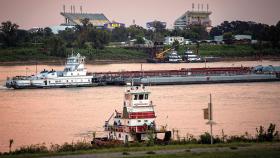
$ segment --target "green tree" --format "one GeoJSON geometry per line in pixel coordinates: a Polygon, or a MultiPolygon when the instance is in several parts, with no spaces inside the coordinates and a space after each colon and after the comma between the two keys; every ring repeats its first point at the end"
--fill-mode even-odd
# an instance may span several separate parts
{"type": "Polygon", "coordinates": [[[73,46],[74,48],[74,43],[77,38],[77,34],[73,28],[66,28],[65,30],[61,31],[59,31],[58,36],[62,38],[66,43],[66,47],[72,48],[73,46]]]}
{"type": "Polygon", "coordinates": [[[142,36],[136,36],[136,44],[145,44],[145,41],[142,36]]]}
{"type": "Polygon", "coordinates": [[[194,38],[197,40],[204,40],[208,39],[208,32],[207,32],[205,27],[200,25],[195,25],[190,27],[190,31],[186,33],[193,34],[191,35],[197,34],[197,37],[191,37],[194,38]]]}
{"type": "Polygon", "coordinates": [[[111,34],[111,38],[112,42],[123,42],[128,40],[128,34],[129,36],[128,30],[124,27],[118,27],[120,28],[116,28],[112,30],[111,34]]]}
{"type": "Polygon", "coordinates": [[[110,35],[107,30],[103,30],[94,28],[91,28],[88,33],[88,42],[90,42],[93,48],[98,49],[103,49],[105,45],[109,43],[110,39],[110,35]]]}
{"type": "Polygon", "coordinates": [[[27,43],[31,41],[31,37],[29,32],[25,30],[19,29],[18,28],[16,35],[17,33],[16,38],[17,44],[20,45],[29,44],[27,43]]]}
{"type": "Polygon", "coordinates": [[[178,40],[175,40],[172,45],[172,46],[177,52],[179,50],[180,46],[180,44],[178,40]]]}
{"type": "Polygon", "coordinates": [[[227,32],[223,34],[223,40],[224,40],[226,44],[231,44],[233,41],[233,36],[231,32],[227,32]]]}
{"type": "Polygon", "coordinates": [[[2,36],[4,43],[4,45],[9,47],[12,46],[16,46],[17,42],[17,31],[19,26],[17,24],[13,23],[10,21],[5,21],[7,22],[2,22],[2,25],[0,27],[0,31],[2,32],[2,36]]]}
{"type": "Polygon", "coordinates": [[[52,28],[47,27],[45,28],[44,28],[43,32],[45,37],[49,37],[53,35],[53,33],[51,29],[52,28]]]}
{"type": "Polygon", "coordinates": [[[76,27],[77,31],[76,29],[77,37],[77,45],[80,49],[81,48],[85,47],[85,43],[89,40],[88,39],[89,30],[93,27],[91,23],[90,23],[88,18],[84,18],[86,19],[83,19],[80,21],[82,25],[77,25],[76,27]]]}
{"type": "Polygon", "coordinates": [[[131,39],[135,39],[137,36],[141,36],[144,37],[146,31],[143,27],[136,25],[131,25],[131,26],[127,28],[127,30],[131,38],[131,39]]]}
{"type": "Polygon", "coordinates": [[[53,36],[51,37],[45,41],[45,46],[49,51],[48,50],[49,54],[49,55],[61,57],[66,57],[66,49],[64,40],[58,36],[53,36]]]}

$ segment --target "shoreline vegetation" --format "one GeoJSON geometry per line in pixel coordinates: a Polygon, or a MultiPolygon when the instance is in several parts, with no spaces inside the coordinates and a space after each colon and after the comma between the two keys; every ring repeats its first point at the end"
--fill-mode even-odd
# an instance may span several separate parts
{"type": "MultiPolygon", "coordinates": [[[[261,56],[257,56],[259,50],[250,45],[209,45],[205,44],[200,46],[199,54],[203,57],[207,56],[211,56],[220,57],[220,61],[238,61],[265,60],[275,60],[279,62],[280,58],[279,54],[280,50],[267,48],[262,50],[266,55],[261,56]]],[[[0,65],[4,66],[17,65],[26,65],[45,64],[54,65],[63,64],[65,61],[65,57],[61,57],[53,56],[49,54],[43,49],[39,47],[12,47],[10,48],[4,48],[0,49],[0,65]]],[[[75,49],[75,51],[87,57],[86,62],[88,64],[101,64],[124,63],[146,63],[146,59],[148,58],[148,53],[141,50],[135,50],[131,49],[107,47],[101,50],[97,49],[75,49]]],[[[179,54],[183,54],[186,48],[185,49],[183,45],[179,50],[179,54]]],[[[71,54],[72,49],[67,49],[67,54],[71,54]]],[[[195,49],[193,45],[187,47],[193,49],[195,49]]]]}
{"type": "Polygon", "coordinates": [[[10,21],[2,22],[0,26],[0,64],[4,65],[10,62],[17,64],[17,63],[34,61],[37,62],[48,62],[64,60],[73,50],[87,57],[88,63],[97,62],[95,63],[145,62],[147,58],[152,58],[153,54],[160,51],[161,47],[168,48],[172,47],[182,56],[186,50],[190,49],[199,56],[206,57],[217,57],[222,60],[228,61],[233,60],[250,60],[275,59],[279,60],[280,56],[280,21],[276,24],[271,26],[264,24],[247,21],[233,21],[231,22],[225,21],[219,25],[212,28],[210,32],[207,32],[205,26],[201,25],[193,25],[188,28],[168,30],[159,22],[154,22],[155,30],[146,29],[137,25],[132,25],[128,27],[121,27],[110,30],[103,28],[98,28],[92,25],[89,19],[81,19],[81,25],[78,25],[73,28],[60,31],[55,35],[49,27],[31,31],[19,29],[19,25],[10,21]],[[163,46],[166,37],[172,37],[174,36],[184,38],[191,43],[180,43],[176,40],[172,44],[163,46]],[[247,35],[251,37],[250,40],[246,39],[235,39],[235,35],[247,35]],[[213,40],[218,36],[223,37],[222,41],[213,40]]]}
{"type": "MultiPolygon", "coordinates": [[[[0,153],[0,157],[35,157],[48,156],[71,155],[83,154],[104,153],[121,152],[126,153],[138,151],[149,151],[170,150],[187,149],[189,150],[195,148],[221,148],[226,147],[232,150],[236,150],[241,147],[261,146],[264,144],[272,145],[275,144],[280,152],[280,140],[279,133],[276,129],[276,125],[271,123],[270,123],[267,129],[262,126],[256,129],[256,134],[254,137],[246,132],[242,135],[238,136],[239,135],[229,136],[224,134],[222,129],[222,136],[213,136],[213,144],[211,144],[211,135],[206,132],[197,138],[190,134],[185,137],[180,137],[178,134],[174,136],[173,140],[166,142],[150,137],[149,136],[149,140],[142,142],[132,142],[124,143],[117,141],[111,141],[99,143],[94,141],[91,143],[84,140],[76,142],[69,143],[65,143],[61,145],[55,144],[50,144],[49,148],[45,143],[32,145],[23,146],[17,149],[12,150],[12,146],[15,140],[10,139],[10,152],[0,153]]],[[[263,147],[262,149],[268,149],[263,147]]]]}

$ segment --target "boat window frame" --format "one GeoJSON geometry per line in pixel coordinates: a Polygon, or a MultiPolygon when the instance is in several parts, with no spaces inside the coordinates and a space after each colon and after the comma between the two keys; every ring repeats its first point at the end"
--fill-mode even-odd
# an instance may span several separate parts
{"type": "Polygon", "coordinates": [[[144,94],[144,99],[147,100],[149,99],[149,94],[147,93],[144,94]]]}
{"type": "Polygon", "coordinates": [[[133,100],[138,100],[138,95],[136,94],[132,95],[134,96],[133,100]]]}
{"type": "Polygon", "coordinates": [[[139,94],[138,96],[138,100],[144,100],[144,94],[139,94]]]}

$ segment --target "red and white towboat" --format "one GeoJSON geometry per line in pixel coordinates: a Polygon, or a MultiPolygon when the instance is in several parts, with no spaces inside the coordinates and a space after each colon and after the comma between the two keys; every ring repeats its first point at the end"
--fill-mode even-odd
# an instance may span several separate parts
{"type": "Polygon", "coordinates": [[[140,86],[130,86],[126,87],[124,96],[124,100],[122,112],[115,111],[111,116],[108,121],[105,121],[105,130],[107,134],[107,138],[110,140],[117,140],[125,142],[138,141],[144,141],[150,139],[152,135],[152,137],[157,138],[157,133],[161,133],[165,134],[164,139],[166,141],[170,139],[171,135],[171,131],[166,131],[165,127],[160,127],[162,128],[157,130],[155,120],[156,117],[154,109],[154,104],[150,101],[150,97],[151,93],[142,85],[140,86]]]}

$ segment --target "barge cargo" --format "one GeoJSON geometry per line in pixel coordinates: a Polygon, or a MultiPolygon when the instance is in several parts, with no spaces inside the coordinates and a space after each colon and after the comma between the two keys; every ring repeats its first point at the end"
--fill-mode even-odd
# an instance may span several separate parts
{"type": "Polygon", "coordinates": [[[280,66],[267,66],[245,67],[242,66],[238,67],[230,67],[184,68],[177,70],[159,70],[137,71],[102,72],[88,72],[84,67],[84,58],[78,55],[68,58],[64,71],[47,71],[45,70],[34,76],[28,76],[14,77],[6,81],[6,86],[9,88],[19,89],[32,88],[49,88],[80,87],[87,87],[105,85],[125,85],[132,82],[136,85],[163,85],[186,84],[198,84],[221,83],[250,82],[265,82],[280,81],[280,66]]]}
{"type": "Polygon", "coordinates": [[[198,84],[221,83],[249,82],[263,82],[280,81],[279,67],[268,66],[266,67],[259,66],[255,67],[244,67],[223,67],[201,68],[195,68],[175,70],[162,70],[140,71],[134,71],[112,72],[105,72],[95,73],[95,75],[106,79],[106,84],[123,85],[127,83],[134,82],[135,85],[142,85],[140,84],[149,85],[160,85],[183,84],[198,84]]]}

